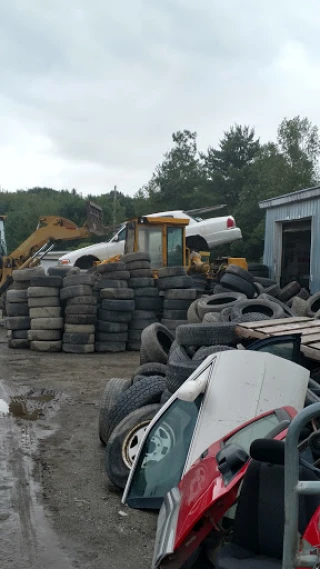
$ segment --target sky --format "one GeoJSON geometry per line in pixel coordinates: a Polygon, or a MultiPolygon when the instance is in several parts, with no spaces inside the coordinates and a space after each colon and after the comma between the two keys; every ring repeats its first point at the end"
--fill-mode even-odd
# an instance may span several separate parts
{"type": "Polygon", "coordinates": [[[178,130],[187,129],[198,132],[198,143],[201,150],[217,145],[223,134],[234,123],[247,124],[255,128],[262,142],[276,138],[277,127],[284,117],[307,116],[312,123],[320,126],[320,41],[320,0],[270,0],[266,2],[254,0],[123,0],[11,0],[0,4],[0,188],[11,191],[36,186],[71,189],[96,195],[109,191],[116,185],[119,191],[132,195],[151,178],[154,169],[171,145],[171,134],[178,130]]]}

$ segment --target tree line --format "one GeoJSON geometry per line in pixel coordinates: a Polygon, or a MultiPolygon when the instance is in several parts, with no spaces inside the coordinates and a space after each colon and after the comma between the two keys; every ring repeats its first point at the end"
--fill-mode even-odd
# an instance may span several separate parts
{"type": "MultiPolygon", "coordinates": [[[[246,257],[250,260],[259,260],[263,251],[264,227],[264,212],[259,209],[258,201],[316,185],[319,179],[318,162],[320,147],[318,128],[307,119],[297,116],[291,119],[285,118],[278,127],[276,140],[262,143],[252,127],[235,124],[226,131],[216,148],[209,146],[206,152],[199,151],[197,143],[197,133],[185,130],[172,134],[172,148],[164,154],[162,161],[158,164],[149,182],[137,191],[133,197],[114,191],[88,197],[102,207],[105,225],[111,225],[115,219],[118,224],[131,217],[168,209],[182,209],[186,210],[225,203],[226,208],[213,215],[233,215],[243,234],[243,240],[232,244],[224,253],[246,257]]],[[[7,215],[6,228],[8,248],[11,252],[36,228],[38,216],[57,215],[68,218],[81,225],[85,218],[85,198],[74,189],[58,191],[48,188],[36,188],[12,192],[0,191],[0,215],[7,215]]],[[[90,241],[63,244],[62,248],[81,247],[90,241]]],[[[92,238],[90,242],[100,240],[92,238]]]]}

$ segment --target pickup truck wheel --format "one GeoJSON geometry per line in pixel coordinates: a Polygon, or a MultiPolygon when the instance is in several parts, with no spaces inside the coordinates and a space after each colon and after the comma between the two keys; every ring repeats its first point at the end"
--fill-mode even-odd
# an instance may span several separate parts
{"type": "Polygon", "coordinates": [[[122,392],[129,388],[132,383],[133,382],[129,379],[111,378],[107,383],[101,400],[99,414],[99,421],[98,428],[100,441],[104,446],[108,440],[110,435],[109,430],[109,422],[108,417],[111,409],[113,408],[122,392]]]}
{"type": "Polygon", "coordinates": [[[184,346],[199,346],[218,344],[236,344],[238,340],[235,330],[236,327],[234,323],[228,323],[216,322],[218,323],[206,324],[203,323],[199,324],[187,324],[179,327],[176,331],[176,338],[177,342],[184,346]]]}
{"type": "MultiPolygon", "coordinates": [[[[110,437],[106,447],[105,456],[105,465],[107,476],[112,483],[119,488],[124,489],[128,476],[146,430],[154,417],[161,408],[161,404],[153,404],[144,406],[130,413],[116,426],[110,437]]],[[[153,438],[153,452],[151,457],[147,455],[146,459],[156,461],[160,461],[170,450],[174,441],[172,430],[159,429],[155,434],[153,438]]]]}
{"type": "Polygon", "coordinates": [[[126,417],[132,412],[146,405],[158,403],[160,402],[161,395],[166,386],[166,382],[165,378],[158,376],[153,376],[152,381],[150,378],[146,377],[134,383],[124,392],[120,396],[115,406],[110,410],[109,419],[109,432],[111,433],[116,426],[126,417]]]}
{"type": "Polygon", "coordinates": [[[236,304],[232,307],[231,313],[231,317],[232,321],[237,321],[241,318],[246,316],[246,314],[251,313],[257,313],[270,318],[274,319],[283,318],[285,314],[283,308],[276,303],[272,301],[266,300],[260,298],[256,300],[251,300],[241,301],[236,304]]]}

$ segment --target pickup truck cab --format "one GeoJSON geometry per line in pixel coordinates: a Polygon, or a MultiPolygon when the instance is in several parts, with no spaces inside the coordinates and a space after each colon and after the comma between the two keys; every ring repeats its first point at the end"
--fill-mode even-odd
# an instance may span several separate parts
{"type": "MultiPolygon", "coordinates": [[[[186,228],[187,246],[191,249],[197,248],[197,242],[201,237],[201,249],[203,245],[209,250],[215,247],[233,242],[242,238],[241,230],[236,226],[236,222],[232,216],[219,217],[202,220],[201,218],[194,218],[187,214],[181,210],[160,212],[149,215],[149,217],[171,217],[179,219],[188,219],[189,223],[186,228]]],[[[81,269],[87,269],[91,267],[95,261],[102,261],[116,255],[123,254],[125,245],[126,235],[126,223],[123,223],[119,230],[109,241],[96,244],[67,253],[59,259],[58,264],[65,266],[77,266],[81,269]]]]}

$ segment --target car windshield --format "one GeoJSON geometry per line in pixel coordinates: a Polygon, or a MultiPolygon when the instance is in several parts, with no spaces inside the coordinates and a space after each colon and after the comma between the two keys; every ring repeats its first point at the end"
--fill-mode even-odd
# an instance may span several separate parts
{"type": "Polygon", "coordinates": [[[132,481],[127,500],[128,505],[134,507],[142,507],[138,500],[143,499],[143,508],[156,508],[160,507],[163,497],[170,489],[179,483],[189,449],[202,400],[204,394],[200,394],[193,402],[187,402],[177,399],[172,404],[160,418],[150,431],[144,443],[132,481]]]}
{"type": "Polygon", "coordinates": [[[274,413],[273,413],[254,421],[248,425],[239,430],[225,441],[225,444],[229,444],[233,443],[239,445],[249,456],[251,443],[256,439],[263,438],[267,436],[272,430],[276,426],[280,423],[279,417],[274,413]]]}

